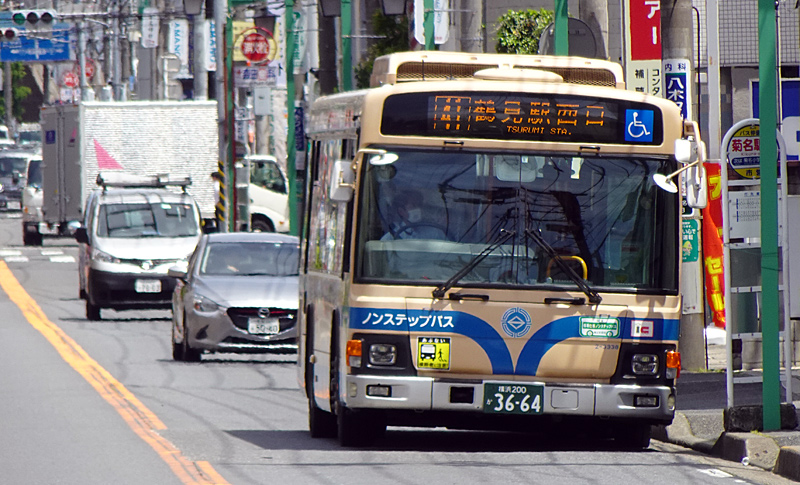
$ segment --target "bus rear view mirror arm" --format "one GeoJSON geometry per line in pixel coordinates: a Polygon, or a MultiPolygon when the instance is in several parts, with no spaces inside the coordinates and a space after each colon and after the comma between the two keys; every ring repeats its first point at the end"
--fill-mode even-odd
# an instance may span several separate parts
{"type": "Polygon", "coordinates": [[[333,175],[331,179],[330,192],[330,199],[336,202],[349,202],[353,196],[354,188],[355,172],[351,162],[346,160],[337,160],[334,164],[333,175]]]}

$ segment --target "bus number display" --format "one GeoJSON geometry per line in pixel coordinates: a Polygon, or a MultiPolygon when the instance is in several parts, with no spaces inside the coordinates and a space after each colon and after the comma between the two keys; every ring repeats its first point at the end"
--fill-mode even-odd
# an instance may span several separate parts
{"type": "Polygon", "coordinates": [[[628,144],[660,144],[663,139],[661,113],[655,106],[625,101],[564,95],[545,95],[471,92],[467,93],[416,93],[391,96],[385,101],[381,130],[386,135],[430,136],[532,141],[628,144]]]}

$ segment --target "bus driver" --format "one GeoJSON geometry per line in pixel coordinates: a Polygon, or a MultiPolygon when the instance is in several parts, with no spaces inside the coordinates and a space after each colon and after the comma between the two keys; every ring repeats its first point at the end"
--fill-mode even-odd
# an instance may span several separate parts
{"type": "Polygon", "coordinates": [[[400,193],[396,196],[393,202],[393,206],[397,219],[389,224],[389,230],[380,240],[385,241],[399,239],[448,239],[443,229],[436,224],[429,222],[423,221],[423,211],[421,205],[423,198],[419,192],[411,190],[400,193]]]}

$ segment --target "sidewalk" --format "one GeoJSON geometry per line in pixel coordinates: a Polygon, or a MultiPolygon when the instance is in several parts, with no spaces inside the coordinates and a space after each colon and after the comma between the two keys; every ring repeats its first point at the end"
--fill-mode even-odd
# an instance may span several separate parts
{"type": "Polygon", "coordinates": [[[653,428],[652,438],[673,443],[725,459],[740,462],[745,466],[757,466],[792,480],[800,481],[800,433],[796,409],[800,409],[800,369],[794,369],[792,387],[794,408],[788,404],[781,404],[782,430],[766,432],[756,431],[733,432],[724,430],[726,420],[730,429],[754,429],[760,425],[763,401],[760,370],[736,371],[734,387],[734,407],[725,414],[727,404],[725,331],[711,327],[707,332],[708,372],[682,372],[677,382],[677,409],[673,423],[668,427],[658,426],[653,428]]]}

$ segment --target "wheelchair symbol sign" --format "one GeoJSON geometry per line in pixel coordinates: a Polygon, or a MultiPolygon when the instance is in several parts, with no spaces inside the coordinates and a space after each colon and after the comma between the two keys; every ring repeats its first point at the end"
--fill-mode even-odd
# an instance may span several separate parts
{"type": "Polygon", "coordinates": [[[626,129],[625,136],[625,141],[632,142],[652,142],[653,138],[653,130],[654,112],[651,110],[640,110],[626,109],[625,122],[626,129]]]}

